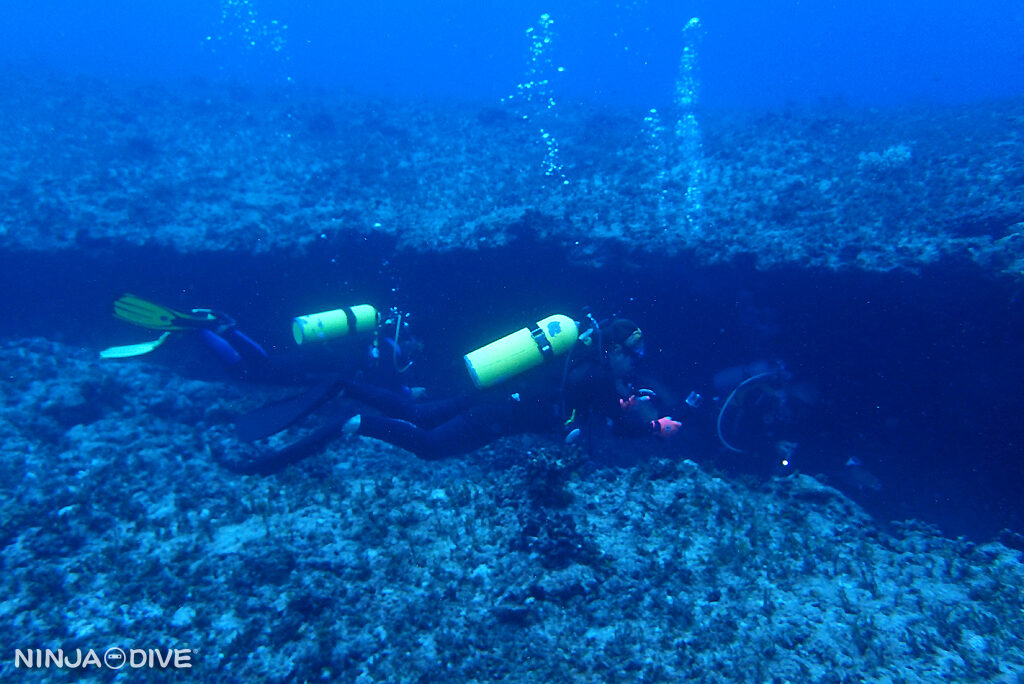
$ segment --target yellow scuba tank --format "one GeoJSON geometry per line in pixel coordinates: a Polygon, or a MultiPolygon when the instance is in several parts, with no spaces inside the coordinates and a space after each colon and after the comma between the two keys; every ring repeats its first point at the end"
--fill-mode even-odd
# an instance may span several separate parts
{"type": "Polygon", "coordinates": [[[539,321],[530,327],[525,327],[464,356],[465,363],[475,386],[479,389],[487,388],[539,365],[550,359],[568,352],[576,341],[578,333],[577,325],[573,319],[564,315],[556,314],[539,321]]]}
{"type": "Polygon", "coordinates": [[[301,316],[294,318],[292,329],[294,339],[298,345],[313,342],[322,342],[356,333],[370,332],[376,329],[380,320],[380,315],[372,305],[365,304],[301,316]]]}

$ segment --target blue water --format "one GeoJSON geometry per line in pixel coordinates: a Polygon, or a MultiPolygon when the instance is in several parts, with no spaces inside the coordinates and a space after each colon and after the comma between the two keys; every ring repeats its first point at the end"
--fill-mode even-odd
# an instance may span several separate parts
{"type": "Polygon", "coordinates": [[[492,99],[505,95],[523,77],[527,28],[546,12],[555,20],[554,63],[566,70],[559,75],[559,96],[599,102],[654,106],[670,100],[682,44],[681,29],[690,17],[699,16],[705,29],[700,54],[703,103],[710,107],[770,107],[835,98],[875,107],[917,101],[960,102],[1019,95],[1024,89],[1024,6],[1014,0],[984,0],[974,3],[946,0],[809,2],[740,0],[687,2],[673,0],[510,2],[395,0],[362,3],[315,1],[200,2],[193,0],[78,2],[67,0],[9,0],[0,6],[0,58],[43,60],[58,68],[117,77],[160,80],[193,76],[242,78],[254,84],[284,80],[400,97],[492,99]]]}

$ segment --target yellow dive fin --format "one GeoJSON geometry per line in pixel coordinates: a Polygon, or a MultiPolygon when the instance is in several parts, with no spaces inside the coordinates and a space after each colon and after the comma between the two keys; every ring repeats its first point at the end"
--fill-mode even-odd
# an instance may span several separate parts
{"type": "Polygon", "coordinates": [[[111,347],[103,350],[100,353],[101,358],[107,359],[120,358],[128,358],[143,355],[152,351],[161,345],[172,334],[169,332],[164,332],[160,337],[153,341],[135,344],[111,347]]]}
{"type": "Polygon", "coordinates": [[[188,330],[214,327],[218,322],[218,318],[211,312],[203,311],[183,313],[162,305],[154,303],[131,294],[125,294],[114,302],[114,317],[140,327],[154,330],[171,331],[188,330]]]}

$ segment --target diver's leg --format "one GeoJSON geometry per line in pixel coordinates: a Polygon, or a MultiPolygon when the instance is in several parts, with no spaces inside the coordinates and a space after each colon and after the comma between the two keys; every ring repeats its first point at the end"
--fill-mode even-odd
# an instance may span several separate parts
{"type": "Polygon", "coordinates": [[[269,357],[263,348],[248,336],[235,328],[230,328],[219,332],[207,329],[200,330],[199,335],[202,342],[217,358],[227,372],[236,379],[257,379],[266,374],[269,363],[269,357]]]}
{"type": "Polygon", "coordinates": [[[437,459],[465,453],[481,447],[507,433],[508,420],[501,405],[487,405],[475,407],[430,429],[420,427],[408,421],[363,414],[358,419],[357,434],[382,440],[426,459],[437,459]]]}
{"type": "Polygon", "coordinates": [[[253,441],[267,437],[288,427],[309,415],[343,391],[346,383],[336,375],[331,374],[326,376],[316,385],[303,393],[281,401],[270,403],[237,418],[235,422],[237,434],[245,441],[253,441]]]}
{"type": "Polygon", "coordinates": [[[445,399],[426,402],[416,402],[409,396],[384,388],[357,382],[347,382],[344,397],[359,401],[379,410],[390,417],[410,422],[424,428],[433,428],[465,411],[471,405],[471,397],[466,395],[445,399]]]}
{"type": "Polygon", "coordinates": [[[324,424],[301,438],[279,449],[262,451],[247,460],[240,460],[222,463],[230,470],[244,474],[258,474],[262,475],[273,474],[318,452],[329,442],[342,434],[351,418],[351,414],[339,413],[324,424]]]}

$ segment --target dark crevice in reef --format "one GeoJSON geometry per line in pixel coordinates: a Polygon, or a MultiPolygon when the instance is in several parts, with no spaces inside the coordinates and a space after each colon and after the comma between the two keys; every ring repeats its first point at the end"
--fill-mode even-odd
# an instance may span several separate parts
{"type": "MultiPolygon", "coordinates": [[[[436,253],[396,252],[391,240],[357,238],[303,258],[212,253],[180,254],[164,248],[105,248],[76,253],[4,252],[0,255],[0,336],[7,339],[34,336],[98,347],[135,340],[139,335],[110,316],[111,300],[126,290],[177,306],[209,306],[231,312],[251,334],[278,348],[292,347],[288,322],[295,314],[363,302],[385,307],[393,303],[412,313],[415,332],[429,344],[420,371],[428,383],[446,384],[461,374],[460,355],[527,321],[559,311],[576,316],[588,305],[600,316],[619,311],[639,320],[649,335],[648,367],[680,394],[694,388],[712,397],[711,378],[719,369],[760,359],[783,360],[795,378],[815,386],[820,399],[796,418],[797,466],[807,472],[827,474],[838,485],[848,457],[864,460],[886,488],[881,493],[853,491],[883,518],[922,517],[953,533],[993,534],[1007,523],[1024,530],[1016,495],[1024,481],[1018,462],[1024,446],[1023,366],[1019,361],[1019,341],[1024,330],[1024,307],[1018,297],[1019,284],[965,263],[944,262],[914,272],[875,273],[797,269],[755,270],[750,263],[699,267],[682,257],[666,258],[617,256],[616,267],[590,267],[572,259],[571,248],[541,244],[524,235],[502,248],[436,253]]],[[[690,456],[701,461],[717,451],[711,410],[693,419],[690,456]]],[[[771,473],[772,462],[735,459],[719,464],[743,472],[771,473]]]]}

